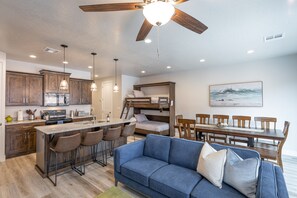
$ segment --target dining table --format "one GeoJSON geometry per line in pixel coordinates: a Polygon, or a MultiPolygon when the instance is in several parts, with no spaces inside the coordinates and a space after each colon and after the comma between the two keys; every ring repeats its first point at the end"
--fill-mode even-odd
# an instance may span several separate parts
{"type": "MultiPolygon", "coordinates": [[[[192,130],[194,130],[197,134],[197,132],[201,132],[205,133],[206,137],[205,138],[206,141],[209,141],[209,135],[212,134],[219,134],[234,137],[241,137],[248,138],[248,146],[250,147],[254,147],[254,139],[257,138],[265,139],[270,140],[275,140],[280,141],[284,139],[285,137],[281,129],[268,129],[248,128],[244,128],[229,126],[222,126],[211,124],[196,124],[190,126],[192,130]]],[[[175,128],[179,128],[179,126],[175,124],[175,128]]]]}

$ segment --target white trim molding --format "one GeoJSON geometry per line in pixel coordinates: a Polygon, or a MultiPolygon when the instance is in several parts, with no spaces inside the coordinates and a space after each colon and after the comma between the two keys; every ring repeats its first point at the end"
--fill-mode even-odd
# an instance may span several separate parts
{"type": "Polygon", "coordinates": [[[0,104],[0,123],[2,123],[2,126],[0,126],[0,162],[5,161],[6,157],[5,158],[5,97],[5,92],[6,74],[6,54],[2,52],[0,52],[0,81],[1,79],[0,86],[0,99],[1,97],[0,104]],[[2,100],[3,98],[4,100],[2,100]]]}

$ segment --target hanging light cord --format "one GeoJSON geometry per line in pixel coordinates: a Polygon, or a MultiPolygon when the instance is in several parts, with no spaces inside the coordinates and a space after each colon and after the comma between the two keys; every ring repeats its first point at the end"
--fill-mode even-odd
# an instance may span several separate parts
{"type": "Polygon", "coordinates": [[[63,49],[64,47],[64,58],[63,56],[64,60],[63,62],[64,68],[64,80],[66,80],[65,75],[65,62],[66,52],[65,48],[66,48],[64,45],[63,49]]]}
{"type": "Polygon", "coordinates": [[[117,85],[117,63],[118,59],[115,59],[115,85],[117,85]]]}
{"type": "Polygon", "coordinates": [[[159,43],[160,37],[160,26],[158,26],[157,29],[157,51],[158,61],[160,61],[160,48],[159,50],[160,46],[160,41],[159,43]]]}
{"type": "Polygon", "coordinates": [[[93,82],[95,78],[95,54],[91,54],[93,55],[93,82]]]}

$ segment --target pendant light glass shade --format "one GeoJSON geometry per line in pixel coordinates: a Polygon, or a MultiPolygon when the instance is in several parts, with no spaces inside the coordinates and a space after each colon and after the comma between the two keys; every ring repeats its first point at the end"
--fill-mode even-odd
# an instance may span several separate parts
{"type": "Polygon", "coordinates": [[[60,83],[59,89],[62,90],[68,90],[69,88],[68,82],[66,81],[65,74],[65,68],[67,63],[68,65],[68,63],[65,58],[66,57],[66,53],[65,49],[69,46],[63,44],[60,46],[64,48],[63,51],[64,52],[63,55],[63,59],[64,73],[64,77],[62,81],[60,83]]]}
{"type": "Polygon", "coordinates": [[[169,22],[171,18],[175,12],[175,8],[174,7],[170,2],[157,1],[144,6],[143,13],[148,22],[155,26],[161,26],[169,22]]]}
{"type": "Polygon", "coordinates": [[[117,63],[118,59],[114,59],[115,63],[115,84],[113,88],[113,92],[117,93],[118,91],[119,93],[119,88],[117,84],[117,63]]]}
{"type": "Polygon", "coordinates": [[[95,82],[95,55],[97,55],[97,54],[93,52],[93,53],[90,54],[93,56],[93,66],[92,64],[93,68],[93,81],[90,88],[92,92],[97,91],[97,86],[95,82]]]}

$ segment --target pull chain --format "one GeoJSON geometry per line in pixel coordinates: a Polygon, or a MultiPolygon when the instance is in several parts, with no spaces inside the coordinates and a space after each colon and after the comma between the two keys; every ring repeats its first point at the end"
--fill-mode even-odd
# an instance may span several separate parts
{"type": "Polygon", "coordinates": [[[160,41],[159,43],[160,37],[160,26],[158,26],[157,29],[157,49],[158,63],[160,60],[160,41]]]}

